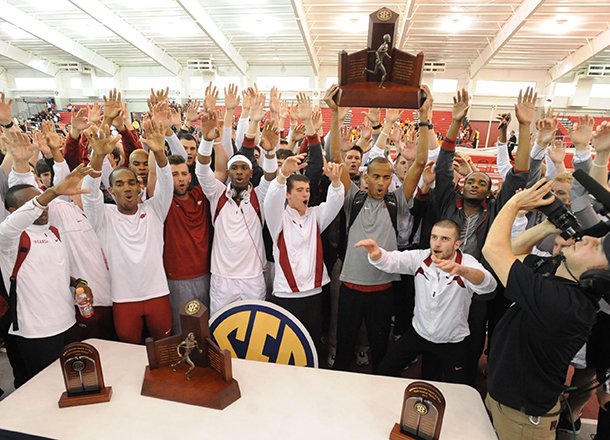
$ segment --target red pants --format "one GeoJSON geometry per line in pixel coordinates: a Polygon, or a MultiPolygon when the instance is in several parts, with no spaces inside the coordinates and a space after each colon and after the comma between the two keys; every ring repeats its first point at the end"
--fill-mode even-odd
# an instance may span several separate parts
{"type": "Polygon", "coordinates": [[[164,296],[143,301],[119,303],[113,303],[113,311],[115,330],[120,341],[137,344],[142,343],[142,338],[143,326],[145,325],[148,332],[153,339],[157,340],[171,335],[172,323],[172,319],[171,308],[169,300],[169,294],[164,296]]]}

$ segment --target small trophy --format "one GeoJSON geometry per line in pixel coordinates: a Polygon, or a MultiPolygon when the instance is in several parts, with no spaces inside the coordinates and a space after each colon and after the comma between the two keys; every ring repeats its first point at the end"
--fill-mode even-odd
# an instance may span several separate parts
{"type": "Polygon", "coordinates": [[[200,301],[192,300],[185,304],[180,315],[182,334],[172,336],[155,341],[151,338],[146,338],[146,346],[149,364],[146,368],[141,391],[141,395],[216,409],[223,409],[241,397],[238,383],[232,376],[231,356],[228,350],[221,350],[210,338],[208,310],[200,301]]]}
{"type": "Polygon", "coordinates": [[[428,383],[424,382],[413,382],[406,388],[405,392],[400,424],[395,424],[390,434],[390,440],[438,440],[439,438],[445,409],[446,405],[445,400],[439,389],[428,383]]]}
{"type": "Polygon", "coordinates": [[[101,365],[98,351],[92,345],[82,342],[76,342],[66,346],[60,357],[60,363],[66,388],[66,392],[63,393],[58,403],[60,408],[110,401],[112,391],[112,387],[106,387],[104,383],[101,365]]]}
{"type": "Polygon", "coordinates": [[[422,52],[415,56],[393,47],[396,31],[396,25],[399,15],[388,8],[382,8],[370,15],[368,39],[368,48],[348,55],[346,51],[340,51],[339,56],[339,91],[335,96],[336,104],[343,107],[375,107],[419,109],[426,98],[421,90],[420,85],[424,62],[424,56],[422,52]]]}

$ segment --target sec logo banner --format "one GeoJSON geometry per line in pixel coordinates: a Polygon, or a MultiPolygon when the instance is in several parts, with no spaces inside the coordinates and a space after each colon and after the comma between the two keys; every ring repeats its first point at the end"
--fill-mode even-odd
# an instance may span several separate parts
{"type": "Polygon", "coordinates": [[[238,358],[266,362],[300,366],[318,367],[318,359],[314,344],[308,332],[298,319],[281,307],[266,301],[239,301],[225,307],[217,312],[210,320],[210,330],[213,339],[221,349],[228,349],[232,356],[238,358]]]}

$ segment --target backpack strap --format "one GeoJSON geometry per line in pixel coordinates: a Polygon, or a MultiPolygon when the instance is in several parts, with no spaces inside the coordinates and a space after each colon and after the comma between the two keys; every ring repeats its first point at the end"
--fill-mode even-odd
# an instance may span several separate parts
{"type": "Polygon", "coordinates": [[[398,216],[398,206],[396,195],[393,193],[389,193],[385,196],[384,200],[389,213],[394,230],[398,232],[397,216],[398,216]]]}
{"type": "Polygon", "coordinates": [[[10,277],[9,304],[12,316],[13,330],[18,331],[19,329],[17,311],[17,280],[16,278],[19,270],[26,258],[30,250],[31,242],[29,235],[24,231],[21,235],[19,240],[18,251],[14,267],[10,277]]]}
{"type": "Polygon", "coordinates": [[[367,197],[368,193],[365,191],[358,191],[354,198],[352,202],[350,213],[349,222],[348,222],[346,231],[348,232],[361,210],[367,197]]]}

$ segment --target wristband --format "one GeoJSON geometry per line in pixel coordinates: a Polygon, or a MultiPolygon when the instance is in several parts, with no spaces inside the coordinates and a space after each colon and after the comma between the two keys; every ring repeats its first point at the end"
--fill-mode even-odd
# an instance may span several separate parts
{"type": "Polygon", "coordinates": [[[36,207],[43,210],[47,208],[41,204],[40,203],[37,199],[37,197],[34,197],[32,200],[33,203],[35,207],[36,207]]]}
{"type": "Polygon", "coordinates": [[[266,173],[274,173],[276,172],[278,168],[278,164],[276,159],[275,156],[271,159],[266,157],[266,155],[264,155],[262,166],[263,171],[266,173]]]}
{"type": "Polygon", "coordinates": [[[377,125],[370,127],[374,130],[380,129],[382,126],[381,124],[377,124],[377,125]]]}
{"type": "Polygon", "coordinates": [[[418,127],[428,127],[431,131],[434,127],[434,125],[432,123],[428,122],[421,122],[421,121],[418,123],[418,127]]]}
{"type": "Polygon", "coordinates": [[[202,137],[198,150],[198,154],[202,155],[203,156],[211,156],[213,148],[214,141],[208,141],[203,138],[202,137]]]}
{"type": "Polygon", "coordinates": [[[12,119],[8,124],[0,124],[3,128],[8,129],[12,128],[14,125],[14,123],[12,119]]]}
{"type": "Polygon", "coordinates": [[[281,167],[279,170],[279,175],[285,179],[287,180],[290,176],[283,175],[285,174],[283,173],[281,167]]]}

